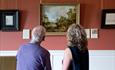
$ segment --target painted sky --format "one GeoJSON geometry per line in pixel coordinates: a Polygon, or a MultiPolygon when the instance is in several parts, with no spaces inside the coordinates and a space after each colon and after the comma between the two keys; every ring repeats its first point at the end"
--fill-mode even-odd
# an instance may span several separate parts
{"type": "Polygon", "coordinates": [[[49,21],[54,22],[55,22],[55,20],[61,16],[63,16],[67,17],[67,14],[66,14],[69,10],[71,7],[72,9],[76,7],[74,6],[51,6],[47,5],[49,6],[44,6],[43,10],[46,15],[48,16],[49,20],[49,21]]]}

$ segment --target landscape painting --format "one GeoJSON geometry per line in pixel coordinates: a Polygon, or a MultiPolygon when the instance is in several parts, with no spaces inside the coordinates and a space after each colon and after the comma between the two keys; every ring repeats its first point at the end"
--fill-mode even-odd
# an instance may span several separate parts
{"type": "Polygon", "coordinates": [[[67,30],[69,26],[70,25],[74,23],[80,24],[79,23],[80,9],[79,3],[78,5],[72,5],[68,4],[60,5],[49,4],[47,5],[41,5],[41,13],[42,11],[41,16],[41,25],[43,25],[46,29],[47,33],[50,33],[52,35],[57,35],[61,34],[61,35],[65,33],[67,30]]]}

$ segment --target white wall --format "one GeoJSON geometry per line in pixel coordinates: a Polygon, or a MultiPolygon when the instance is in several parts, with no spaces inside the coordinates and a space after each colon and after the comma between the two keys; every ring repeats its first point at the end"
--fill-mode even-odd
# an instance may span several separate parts
{"type": "MultiPolygon", "coordinates": [[[[89,66],[90,70],[115,70],[115,50],[89,50],[89,66]]],[[[51,58],[52,70],[62,70],[62,66],[63,52],[65,51],[61,50],[49,50],[50,54],[51,54],[51,58]]],[[[0,56],[15,56],[17,52],[18,51],[0,51],[0,56]]]]}

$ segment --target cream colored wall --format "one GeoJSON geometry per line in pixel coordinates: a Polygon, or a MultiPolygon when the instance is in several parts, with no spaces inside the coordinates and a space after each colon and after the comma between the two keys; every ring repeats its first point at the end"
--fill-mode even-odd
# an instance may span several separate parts
{"type": "MultiPolygon", "coordinates": [[[[89,70],[115,70],[115,50],[89,50],[89,70]]],[[[17,51],[0,51],[0,65],[1,63],[0,68],[1,68],[0,70],[15,70],[16,66],[16,61],[15,63],[16,59],[15,58],[17,51]]],[[[62,70],[62,67],[63,53],[65,51],[61,50],[49,50],[50,54],[51,54],[51,58],[52,70],[62,70]]]]}

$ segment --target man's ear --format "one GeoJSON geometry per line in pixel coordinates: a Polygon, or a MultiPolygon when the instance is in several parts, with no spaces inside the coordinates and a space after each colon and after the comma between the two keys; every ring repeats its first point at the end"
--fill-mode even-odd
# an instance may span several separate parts
{"type": "Polygon", "coordinates": [[[44,41],[45,40],[45,36],[43,36],[42,40],[44,41]]]}

